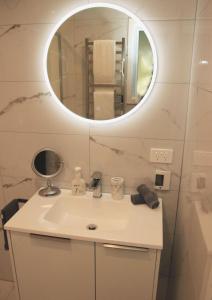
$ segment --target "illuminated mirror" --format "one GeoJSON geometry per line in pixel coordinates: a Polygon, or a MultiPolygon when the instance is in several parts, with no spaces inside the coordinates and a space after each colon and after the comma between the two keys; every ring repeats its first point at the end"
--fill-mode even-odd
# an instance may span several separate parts
{"type": "Polygon", "coordinates": [[[104,6],[85,8],[73,14],[64,21],[57,29],[52,36],[49,44],[47,56],[47,75],[52,92],[64,106],[74,113],[82,117],[93,120],[110,120],[122,116],[136,108],[140,104],[146,100],[152,88],[156,74],[156,57],[153,43],[150,35],[144,25],[135,17],[118,9],[104,6]]]}

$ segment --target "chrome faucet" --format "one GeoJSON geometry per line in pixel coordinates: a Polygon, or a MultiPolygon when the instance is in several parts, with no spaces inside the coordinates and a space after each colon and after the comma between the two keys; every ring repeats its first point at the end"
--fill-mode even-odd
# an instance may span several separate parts
{"type": "Polygon", "coordinates": [[[92,176],[91,175],[92,179],[89,185],[89,188],[93,190],[93,197],[96,198],[100,198],[102,195],[102,173],[97,171],[95,172],[94,172],[92,176]]]}

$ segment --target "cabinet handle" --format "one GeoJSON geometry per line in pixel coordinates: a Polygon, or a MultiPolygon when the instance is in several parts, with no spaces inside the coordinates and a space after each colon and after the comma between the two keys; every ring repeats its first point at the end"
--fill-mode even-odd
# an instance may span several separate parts
{"type": "Polygon", "coordinates": [[[142,252],[146,252],[150,249],[146,248],[135,247],[127,246],[118,245],[110,244],[103,244],[103,247],[108,248],[116,249],[125,250],[138,251],[142,252]]]}
{"type": "Polygon", "coordinates": [[[68,238],[53,236],[45,235],[30,233],[30,236],[34,238],[43,239],[59,240],[64,241],[72,241],[70,240],[72,239],[68,238]]]}

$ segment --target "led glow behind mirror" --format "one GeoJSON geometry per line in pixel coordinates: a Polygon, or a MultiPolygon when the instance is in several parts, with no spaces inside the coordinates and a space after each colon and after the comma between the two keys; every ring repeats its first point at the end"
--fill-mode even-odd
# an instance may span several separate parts
{"type": "Polygon", "coordinates": [[[142,22],[135,16],[127,10],[115,5],[101,3],[93,4],[82,6],[70,12],[55,28],[51,34],[47,43],[44,60],[44,66],[45,76],[49,86],[50,91],[57,100],[72,113],[90,121],[101,122],[110,122],[114,120],[119,120],[128,115],[136,111],[147,99],[151,91],[155,81],[157,69],[157,60],[156,53],[153,41],[148,31],[142,22]]]}

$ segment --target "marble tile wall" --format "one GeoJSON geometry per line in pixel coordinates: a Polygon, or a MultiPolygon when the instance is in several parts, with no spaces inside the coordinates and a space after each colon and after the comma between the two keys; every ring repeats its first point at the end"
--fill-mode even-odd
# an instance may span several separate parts
{"type": "MultiPolygon", "coordinates": [[[[56,180],[61,186],[69,187],[72,179],[74,166],[81,164],[86,181],[94,170],[101,170],[104,175],[104,190],[109,192],[109,180],[110,176],[120,175],[125,177],[126,187],[127,192],[135,191],[136,186],[142,182],[152,183],[154,169],[159,167],[172,170],[171,191],[159,193],[164,200],[164,240],[165,248],[163,253],[160,274],[159,299],[165,300],[167,281],[169,274],[169,269],[178,199],[188,100],[193,39],[196,4],[196,0],[166,0],[162,1],[152,0],[110,0],[106,2],[124,6],[142,18],[149,29],[155,42],[158,54],[159,67],[155,86],[147,102],[135,113],[124,120],[105,125],[90,125],[71,114],[58,102],[50,95],[45,81],[43,69],[43,54],[45,47],[45,41],[58,20],[70,10],[81,4],[87,4],[87,0],[44,0],[40,1],[26,0],[6,0],[0,2],[0,139],[1,143],[0,152],[0,167],[1,197],[0,204],[3,205],[15,197],[29,197],[43,183],[32,173],[30,165],[33,154],[40,148],[47,146],[55,148],[62,156],[65,162],[65,170],[56,180]],[[149,163],[149,152],[151,147],[165,147],[174,149],[174,159],[171,165],[157,165],[149,163]]],[[[0,256],[0,265],[5,265],[5,269],[9,271],[9,262],[0,256]]],[[[0,278],[9,278],[0,268],[0,278]]]]}
{"type": "Polygon", "coordinates": [[[10,282],[6,281],[1,281],[0,279],[0,299],[3,300],[10,300],[15,299],[14,290],[14,284],[10,282]]]}
{"type": "Polygon", "coordinates": [[[194,272],[195,267],[192,268],[195,264],[192,258],[196,249],[199,249],[203,242],[198,238],[192,246],[192,237],[191,232],[195,224],[192,224],[193,217],[192,213],[195,201],[199,201],[201,205],[205,208],[205,202],[209,203],[205,216],[212,218],[212,212],[209,212],[209,206],[212,205],[211,199],[212,191],[211,183],[212,177],[212,139],[210,133],[212,129],[212,82],[211,78],[212,71],[211,62],[212,56],[211,52],[212,42],[212,1],[200,0],[198,2],[195,28],[194,45],[194,50],[192,64],[191,81],[188,112],[188,116],[183,164],[182,180],[181,183],[178,212],[171,273],[171,287],[169,293],[169,298],[175,300],[184,300],[188,299],[199,300],[204,300],[200,294],[203,287],[203,278],[200,274],[200,269],[194,272]],[[205,177],[205,187],[196,190],[196,184],[195,177],[201,176],[205,177]]]}

